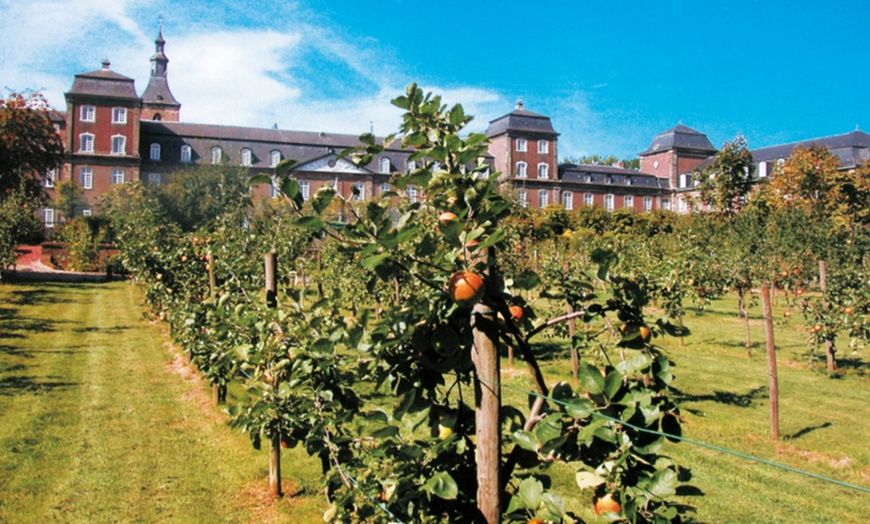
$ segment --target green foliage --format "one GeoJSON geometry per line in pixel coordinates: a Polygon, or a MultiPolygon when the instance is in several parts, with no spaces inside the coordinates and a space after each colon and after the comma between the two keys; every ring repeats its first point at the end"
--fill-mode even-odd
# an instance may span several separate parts
{"type": "Polygon", "coordinates": [[[81,216],[83,210],[88,207],[88,203],[84,195],[84,190],[75,180],[64,180],[57,183],[55,189],[56,193],[55,197],[54,206],[67,221],[71,221],[77,217],[81,216]]]}
{"type": "Polygon", "coordinates": [[[162,213],[171,221],[177,224],[185,232],[192,232],[208,225],[218,217],[233,209],[245,209],[251,206],[247,169],[242,167],[221,165],[202,165],[174,173],[169,184],[152,188],[162,213]]]}
{"type": "Polygon", "coordinates": [[[702,172],[696,175],[697,187],[702,201],[712,209],[727,214],[733,214],[740,206],[752,189],[753,183],[751,170],[752,166],[752,156],[748,149],[745,137],[739,136],[730,142],[726,142],[714,157],[712,162],[702,172]]]}
{"type": "Polygon", "coordinates": [[[38,208],[39,200],[27,196],[23,190],[14,190],[5,195],[0,197],[0,271],[4,270],[15,261],[17,247],[22,240],[40,237],[43,229],[41,221],[37,219],[34,210],[38,208]]]}

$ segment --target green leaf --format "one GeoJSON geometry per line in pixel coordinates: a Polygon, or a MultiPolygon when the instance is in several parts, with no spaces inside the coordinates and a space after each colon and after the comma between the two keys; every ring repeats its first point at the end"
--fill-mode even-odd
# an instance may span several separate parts
{"type": "Polygon", "coordinates": [[[323,221],[319,218],[315,216],[304,216],[297,218],[293,223],[298,226],[303,228],[315,230],[319,230],[323,228],[323,221]]]}
{"type": "Polygon", "coordinates": [[[564,406],[566,413],[571,417],[577,419],[584,419],[589,417],[596,408],[591,400],[581,397],[577,397],[566,402],[564,406]]]}
{"type": "Polygon", "coordinates": [[[272,180],[272,176],[265,174],[260,174],[251,177],[248,181],[248,185],[254,186],[262,184],[270,184],[271,186],[272,180]]]}
{"type": "Polygon", "coordinates": [[[454,500],[458,494],[458,485],[449,473],[441,471],[434,474],[421,488],[425,492],[430,493],[440,498],[448,500],[454,500]]]}
{"type": "Polygon", "coordinates": [[[364,259],[360,262],[363,267],[370,270],[374,268],[380,264],[385,260],[390,257],[390,253],[387,252],[374,255],[364,259]]]}
{"type": "Polygon", "coordinates": [[[526,269],[514,278],[514,285],[519,289],[526,290],[530,290],[540,285],[541,281],[540,277],[534,271],[526,269]]]}
{"type": "Polygon", "coordinates": [[[593,472],[581,470],[576,473],[575,478],[578,486],[581,490],[590,488],[594,488],[604,483],[605,479],[593,472]]]}
{"type": "Polygon", "coordinates": [[[283,159],[275,168],[275,174],[280,177],[284,176],[292,170],[296,166],[298,162],[296,160],[288,159],[283,159]]]}
{"type": "Polygon", "coordinates": [[[578,379],[581,386],[592,395],[601,394],[604,388],[604,377],[601,376],[599,369],[585,362],[581,362],[578,371],[578,379]]]}
{"type": "Polygon", "coordinates": [[[280,185],[280,191],[287,197],[291,199],[295,199],[300,191],[300,187],[299,182],[295,179],[287,177],[283,180],[280,185]]]}
{"type": "Polygon", "coordinates": [[[646,490],[656,497],[661,498],[666,498],[675,495],[678,482],[678,477],[676,472],[670,469],[664,469],[656,472],[650,480],[646,482],[644,486],[646,490]]]}
{"type": "Polygon", "coordinates": [[[530,451],[535,452],[537,451],[538,441],[536,436],[530,432],[522,430],[518,430],[509,435],[513,442],[521,448],[530,451]]]}
{"type": "Polygon", "coordinates": [[[536,509],[541,505],[544,488],[542,483],[534,477],[528,477],[521,482],[518,493],[525,506],[530,509],[536,509]]]}

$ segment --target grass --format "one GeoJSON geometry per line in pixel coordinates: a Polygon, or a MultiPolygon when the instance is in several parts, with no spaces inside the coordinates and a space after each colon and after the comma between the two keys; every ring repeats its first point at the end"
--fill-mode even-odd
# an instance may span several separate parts
{"type": "Polygon", "coordinates": [[[52,284],[0,286],[0,522],[35,522],[51,520],[70,522],[253,522],[320,521],[325,500],[318,493],[319,466],[298,449],[284,455],[285,492],[301,494],[274,501],[268,495],[268,454],[253,450],[247,436],[227,427],[222,414],[208,401],[208,389],[170,352],[160,328],[144,321],[137,305],[137,290],[126,282],[104,285],[52,284]]]}
{"type": "MultiPolygon", "coordinates": [[[[125,282],[107,285],[55,284],[0,286],[0,522],[58,520],[72,522],[135,521],[207,522],[320,522],[326,499],[317,493],[321,466],[298,448],[283,456],[287,496],[278,502],[267,497],[267,453],[253,451],[246,436],[227,427],[224,416],[209,402],[210,391],[176,357],[160,327],[143,321],[137,305],[138,291],[125,282]]],[[[703,315],[685,317],[693,334],[683,342],[657,339],[677,364],[677,395],[686,418],[685,437],[853,484],[870,487],[870,455],[867,406],[870,363],[865,353],[841,352],[846,372],[832,376],[811,363],[799,319],[777,325],[781,440],[769,439],[769,394],[763,330],[758,307],[751,309],[753,357],[746,356],[744,324],[734,316],[735,300],[715,301],[703,315]]],[[[704,496],[685,496],[682,501],[697,507],[700,522],[865,522],[870,509],[868,494],[687,443],[667,445],[665,452],[693,472],[692,483],[704,496]]],[[[570,508],[593,523],[589,493],[577,491],[573,466],[557,465],[551,470],[554,488],[566,498],[570,508]]],[[[540,338],[538,348],[551,353],[541,360],[549,384],[572,380],[563,341],[540,338]]],[[[503,381],[513,387],[532,389],[522,361],[511,367],[504,361],[503,381]]],[[[516,406],[525,406],[524,394],[505,388],[505,399],[516,406]]],[[[782,319],[783,304],[774,311],[782,319]]]]}

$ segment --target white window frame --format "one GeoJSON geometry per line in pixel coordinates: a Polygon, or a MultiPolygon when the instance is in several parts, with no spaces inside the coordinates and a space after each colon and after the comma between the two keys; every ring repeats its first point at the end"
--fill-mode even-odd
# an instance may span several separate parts
{"type": "Polygon", "coordinates": [[[624,195],[623,207],[628,208],[633,208],[634,206],[633,199],[633,195],[624,195]]]}
{"type": "Polygon", "coordinates": [[[251,166],[252,164],[253,154],[251,149],[247,148],[243,148],[241,151],[240,165],[245,166],[251,166]]]}
{"type": "Polygon", "coordinates": [[[613,211],[614,209],[614,195],[612,194],[606,194],[604,199],[605,205],[605,209],[608,211],[613,211]]]}
{"type": "Polygon", "coordinates": [[[310,196],[310,184],[308,180],[300,180],[299,183],[300,188],[300,192],[303,198],[303,201],[307,201],[310,196]]]}
{"type": "Polygon", "coordinates": [[[517,191],[517,198],[520,203],[522,207],[528,207],[528,198],[527,191],[522,189],[517,191]]]}
{"type": "Polygon", "coordinates": [[[410,203],[416,203],[418,200],[418,196],[419,196],[417,188],[413,186],[409,186],[406,191],[410,203]]]}
{"type": "Polygon", "coordinates": [[[390,174],[391,160],[387,157],[382,157],[379,162],[379,172],[382,174],[390,174]]]}
{"type": "Polygon", "coordinates": [[[88,190],[93,189],[93,169],[89,167],[83,167],[79,169],[79,182],[83,189],[88,190]]]}
{"type": "Polygon", "coordinates": [[[665,198],[661,200],[661,205],[663,210],[670,211],[671,209],[671,203],[669,199],[665,198]]]}
{"type": "Polygon", "coordinates": [[[180,151],[180,162],[185,163],[192,163],[192,147],[189,145],[182,145],[180,151]]]}
{"type": "Polygon", "coordinates": [[[92,209],[90,208],[86,208],[82,210],[82,216],[92,216],[92,209]]]}
{"type": "Polygon", "coordinates": [[[126,141],[127,137],[124,135],[112,135],[112,144],[111,155],[126,155],[126,141]],[[121,147],[116,147],[119,143],[121,147]]]}
{"type": "Polygon", "coordinates": [[[584,205],[589,206],[593,206],[594,204],[594,195],[591,193],[585,193],[584,196],[584,205]]]}
{"type": "Polygon", "coordinates": [[[274,168],[278,166],[278,165],[281,161],[282,160],[280,151],[276,150],[271,150],[270,153],[270,167],[274,168]]]}
{"type": "Polygon", "coordinates": [[[541,179],[549,179],[549,165],[546,163],[539,163],[538,166],[538,178],[541,179]]]}
{"type": "Polygon", "coordinates": [[[573,198],[574,194],[570,191],[564,191],[562,194],[562,200],[563,208],[567,211],[571,211],[574,207],[573,202],[573,198]]]}
{"type": "Polygon", "coordinates": [[[768,163],[763,161],[762,161],[758,163],[758,178],[766,178],[768,175],[768,163]]]}
{"type": "Polygon", "coordinates": [[[112,124],[127,124],[127,108],[121,107],[114,107],[112,110],[112,124]]]}
{"type": "Polygon", "coordinates": [[[527,140],[524,138],[517,138],[516,141],[516,151],[519,152],[527,152],[527,140]]]}
{"type": "Polygon", "coordinates": [[[539,205],[538,208],[543,209],[549,205],[549,190],[539,190],[538,194],[539,205]]]}
{"type": "Polygon", "coordinates": [[[55,188],[55,182],[57,174],[57,169],[51,169],[45,173],[42,179],[43,187],[48,188],[55,188]]]}
{"type": "Polygon", "coordinates": [[[47,228],[54,228],[56,224],[55,220],[56,220],[55,212],[55,208],[44,208],[42,211],[42,215],[44,226],[47,228]]]}
{"type": "Polygon", "coordinates": [[[644,197],[643,202],[643,208],[645,212],[649,212],[652,211],[653,207],[653,201],[652,197],[644,197]]]}
{"type": "Polygon", "coordinates": [[[365,194],[365,183],[356,183],[352,186],[358,191],[353,195],[353,201],[364,201],[366,197],[365,194]]]}
{"type": "Polygon", "coordinates": [[[387,183],[385,183],[380,185],[379,193],[382,195],[386,193],[391,191],[391,186],[387,183]]]}
{"type": "Polygon", "coordinates": [[[412,171],[416,170],[416,161],[409,161],[406,163],[406,167],[407,173],[411,173],[412,171]]]}
{"type": "Polygon", "coordinates": [[[220,164],[222,160],[222,149],[218,146],[213,146],[210,151],[211,155],[211,164],[220,164]]]}
{"type": "Polygon", "coordinates": [[[79,135],[80,143],[80,147],[79,152],[86,153],[93,153],[94,151],[95,136],[91,133],[83,133],[79,135]]]}
{"type": "Polygon", "coordinates": [[[549,152],[549,141],[545,140],[538,140],[537,146],[539,155],[540,154],[548,154],[549,152]]]}
{"type": "Polygon", "coordinates": [[[149,173],[147,177],[149,184],[154,185],[160,185],[162,182],[162,177],[160,173],[149,173]]]}
{"type": "Polygon", "coordinates": [[[157,143],[152,143],[150,146],[150,152],[149,154],[150,160],[157,161],[161,161],[161,144],[157,143]]]}
{"type": "Polygon", "coordinates": [[[95,106],[85,105],[86,106],[81,106],[80,111],[80,121],[85,122],[96,122],[95,116],[96,110],[95,106]]]}
{"type": "Polygon", "coordinates": [[[125,173],[123,169],[113,168],[111,176],[111,184],[114,185],[121,184],[125,183],[125,173]]]}
{"type": "Polygon", "coordinates": [[[527,163],[523,161],[519,161],[516,165],[516,178],[527,178],[528,174],[527,173],[527,163]]]}

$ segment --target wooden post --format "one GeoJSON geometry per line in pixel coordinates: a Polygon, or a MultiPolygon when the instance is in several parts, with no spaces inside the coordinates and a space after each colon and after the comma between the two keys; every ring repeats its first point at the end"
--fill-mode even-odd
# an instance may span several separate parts
{"type": "Polygon", "coordinates": [[[214,256],[209,252],[206,256],[208,276],[209,278],[209,290],[210,296],[213,300],[215,298],[216,290],[216,279],[214,271],[214,256]]]}
{"type": "Polygon", "coordinates": [[[770,286],[766,283],[761,288],[765,332],[767,345],[770,397],[770,422],[772,438],[778,440],[779,436],[778,405],[778,380],[773,325],[770,291],[770,286]]]}
{"type": "MultiPolygon", "coordinates": [[[[819,260],[819,266],[820,286],[822,293],[822,302],[823,308],[827,313],[828,305],[826,296],[827,284],[827,279],[826,262],[823,260],[819,260]]],[[[826,351],[827,367],[829,371],[833,371],[837,369],[837,366],[835,358],[835,350],[833,341],[826,337],[826,351]]]]}
{"type": "Polygon", "coordinates": [[[476,371],[475,390],[477,404],[476,415],[476,454],[478,489],[477,496],[478,508],[487,524],[498,524],[501,520],[500,491],[500,449],[501,445],[499,413],[501,403],[499,357],[496,342],[497,335],[494,331],[494,313],[486,306],[479,303],[473,307],[473,336],[474,344],[472,355],[476,371]]]}
{"type": "MultiPolygon", "coordinates": [[[[281,476],[281,435],[276,433],[271,436],[270,443],[270,452],[269,485],[271,493],[276,497],[283,496],[281,476]]],[[[273,308],[277,307],[277,254],[273,251],[265,255],[264,259],[266,304],[268,308],[273,308]]],[[[272,388],[277,387],[276,381],[273,381],[272,388]]]]}
{"type": "MultiPolygon", "coordinates": [[[[569,337],[571,341],[570,343],[570,347],[573,377],[576,383],[579,377],[579,355],[577,350],[573,344],[573,339],[576,332],[576,326],[575,319],[571,318],[568,322],[569,337]]],[[[565,261],[563,265],[563,272],[566,279],[568,278],[570,269],[569,262],[565,261]]],[[[566,300],[566,311],[569,315],[574,313],[574,309],[570,301],[566,300]]]]}

